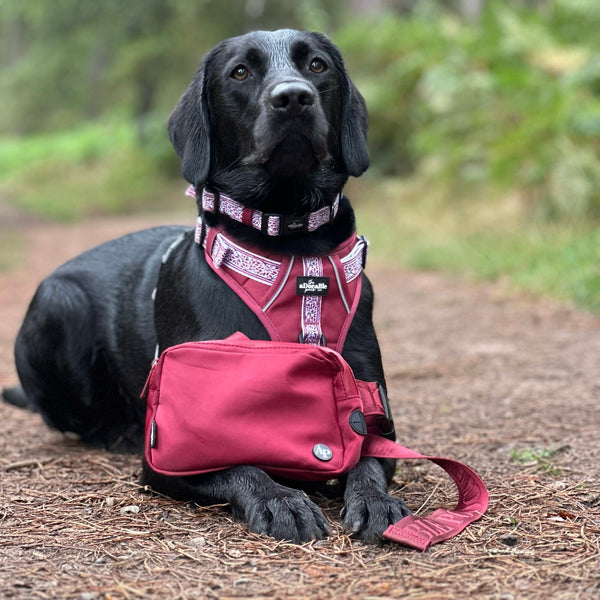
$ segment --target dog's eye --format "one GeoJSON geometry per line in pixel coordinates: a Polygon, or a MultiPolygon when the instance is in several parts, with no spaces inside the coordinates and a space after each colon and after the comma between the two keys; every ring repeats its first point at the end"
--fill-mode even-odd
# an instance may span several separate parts
{"type": "Polygon", "coordinates": [[[319,74],[322,73],[326,70],[326,66],[324,62],[322,60],[314,58],[309,67],[312,72],[319,74]]]}
{"type": "Polygon", "coordinates": [[[249,70],[243,65],[239,65],[235,67],[231,73],[231,77],[232,77],[237,80],[241,81],[245,79],[249,76],[249,70]]]}

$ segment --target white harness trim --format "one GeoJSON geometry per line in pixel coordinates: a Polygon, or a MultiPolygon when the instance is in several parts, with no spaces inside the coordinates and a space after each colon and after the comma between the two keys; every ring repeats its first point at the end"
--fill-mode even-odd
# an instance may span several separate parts
{"type": "MultiPolygon", "coordinates": [[[[214,264],[217,268],[224,265],[239,274],[250,278],[266,285],[273,285],[279,273],[281,262],[264,257],[237,244],[220,232],[216,235],[214,245],[209,251],[214,264]]],[[[361,274],[366,258],[368,242],[364,237],[360,236],[353,248],[346,256],[340,259],[344,269],[344,279],[348,284],[361,274]]],[[[211,228],[202,222],[202,218],[198,216],[196,226],[195,239],[196,243],[205,247],[208,232],[211,228]]],[[[315,273],[304,273],[308,276],[315,276],[315,273]]],[[[336,268],[336,278],[340,278],[336,268]]]]}
{"type": "Polygon", "coordinates": [[[229,268],[258,282],[267,285],[273,285],[277,277],[281,263],[259,255],[238,245],[221,233],[216,236],[212,249],[211,254],[214,264],[218,269],[223,263],[229,268]]]}

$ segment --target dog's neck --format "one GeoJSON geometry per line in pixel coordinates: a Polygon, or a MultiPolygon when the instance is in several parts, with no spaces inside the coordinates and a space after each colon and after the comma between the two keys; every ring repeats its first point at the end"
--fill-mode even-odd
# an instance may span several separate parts
{"type": "Polygon", "coordinates": [[[273,178],[262,180],[257,184],[257,178],[238,173],[225,181],[219,178],[210,178],[205,185],[211,192],[224,194],[245,207],[267,213],[273,213],[287,217],[300,217],[332,206],[336,198],[340,196],[339,205],[332,220],[313,231],[305,231],[296,234],[280,236],[273,236],[220,214],[206,212],[202,211],[200,188],[197,195],[199,212],[209,226],[218,226],[223,228],[227,234],[244,243],[278,253],[306,255],[326,254],[351,235],[355,228],[354,214],[349,202],[345,197],[341,195],[341,190],[347,179],[347,174],[338,173],[335,177],[330,170],[322,173],[316,172],[308,178],[304,177],[301,181],[280,180],[273,178]]]}
{"type": "Polygon", "coordinates": [[[333,162],[329,161],[321,165],[319,169],[309,173],[299,171],[296,175],[282,176],[267,173],[263,167],[248,165],[220,169],[216,167],[214,172],[203,185],[211,190],[223,193],[240,202],[245,206],[265,212],[289,215],[299,215],[317,210],[332,203],[337,194],[341,192],[348,178],[347,174],[339,169],[333,162]]]}

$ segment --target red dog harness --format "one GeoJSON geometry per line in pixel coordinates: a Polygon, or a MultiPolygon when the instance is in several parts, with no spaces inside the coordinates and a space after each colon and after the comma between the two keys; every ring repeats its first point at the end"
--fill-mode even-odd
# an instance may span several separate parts
{"type": "MultiPolygon", "coordinates": [[[[220,229],[208,227],[199,216],[196,229],[196,243],[203,246],[207,263],[247,305],[259,319],[273,341],[298,342],[329,347],[341,353],[347,333],[359,302],[361,289],[361,274],[366,262],[367,244],[365,239],[354,234],[328,255],[303,257],[265,253],[254,248],[241,246],[226,236],[220,229]]],[[[295,219],[250,209],[223,194],[215,195],[204,190],[201,199],[202,211],[218,213],[272,235],[286,235],[294,226],[311,232],[334,219],[337,214],[340,196],[336,196],[332,205],[295,219]]],[[[196,198],[195,189],[191,186],[186,193],[196,198]]]]}
{"type": "Polygon", "coordinates": [[[306,257],[259,254],[256,250],[241,246],[230,239],[222,231],[204,226],[200,220],[198,228],[197,242],[203,242],[206,259],[210,266],[247,305],[261,321],[273,341],[298,342],[329,347],[341,353],[345,339],[360,298],[362,272],[366,255],[367,243],[363,238],[354,235],[336,248],[332,253],[325,256],[306,257]],[[206,229],[204,237],[199,234],[202,229],[206,229]]]}

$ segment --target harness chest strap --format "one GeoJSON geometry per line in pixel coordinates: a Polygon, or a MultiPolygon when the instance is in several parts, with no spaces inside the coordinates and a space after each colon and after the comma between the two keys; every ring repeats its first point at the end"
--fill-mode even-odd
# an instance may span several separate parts
{"type": "Polygon", "coordinates": [[[196,242],[203,246],[208,265],[238,295],[260,320],[272,340],[278,341],[301,342],[316,345],[325,345],[340,352],[360,299],[361,277],[366,255],[367,241],[354,234],[327,256],[299,256],[265,255],[235,242],[218,229],[207,227],[199,217],[196,232],[196,242]]]}
{"type": "MultiPolygon", "coordinates": [[[[400,445],[375,433],[367,433],[362,446],[362,456],[397,459],[426,459],[440,466],[453,480],[458,491],[458,503],[453,509],[438,509],[429,515],[422,517],[410,515],[389,526],[383,534],[383,538],[423,551],[431,545],[449,539],[461,532],[471,523],[481,518],[487,509],[489,502],[489,495],[484,483],[477,473],[466,465],[451,459],[423,455],[400,445]]],[[[387,418],[386,401],[379,388],[375,384],[357,381],[367,418],[379,415],[387,418]]]]}

